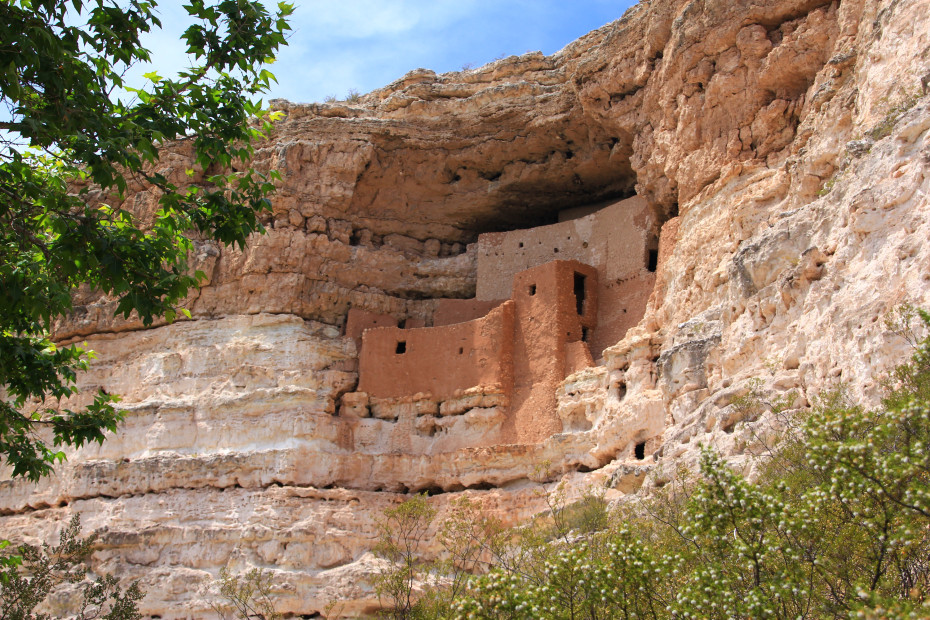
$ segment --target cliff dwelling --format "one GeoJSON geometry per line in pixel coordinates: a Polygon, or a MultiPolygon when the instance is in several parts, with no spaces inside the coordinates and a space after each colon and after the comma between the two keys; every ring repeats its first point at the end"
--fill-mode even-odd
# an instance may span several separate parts
{"type": "Polygon", "coordinates": [[[620,340],[642,317],[655,280],[658,251],[656,223],[644,199],[635,197],[601,206],[560,211],[558,223],[526,229],[480,234],[476,243],[477,281],[474,299],[439,299],[430,327],[419,321],[406,321],[401,326],[393,317],[355,309],[349,311],[345,333],[355,340],[359,353],[359,391],[345,395],[343,410],[348,414],[398,419],[398,403],[420,402],[416,430],[432,437],[450,424],[442,418],[481,409],[494,418],[483,440],[501,443],[538,443],[564,429],[557,413],[557,387],[568,375],[594,365],[606,347],[620,340]]]}
{"type": "MultiPolygon", "coordinates": [[[[886,321],[901,304],[930,309],[930,96],[921,81],[930,71],[927,1],[696,3],[683,0],[652,0],[551,56],[531,53],[448,75],[420,69],[354,101],[273,104],[283,116],[254,155],[257,168],[282,174],[265,226],[244,248],[195,240],[189,266],[207,277],[186,303],[190,315],[146,325],[138,316],[117,314],[117,299],[81,290],[72,313],[54,325],[55,342],[85,344],[97,354],[61,406],[76,411],[90,405],[100,389],[120,396],[126,419],[105,441],[67,450],[54,478],[0,480],[2,536],[13,542],[54,542],[73,514],[80,513],[85,532],[100,532],[89,569],[141,582],[148,593],[140,608],[144,618],[216,620],[211,594],[223,568],[241,576],[254,567],[274,576],[276,611],[286,618],[370,617],[384,606],[371,582],[384,565],[373,553],[384,513],[420,492],[437,517],[423,539],[425,560],[442,557],[441,525],[466,499],[507,528],[552,510],[540,486],[565,489],[568,503],[597,488],[607,502],[629,505],[660,489],[678,493],[681,472],[697,473],[708,447],[740,472],[760,472],[774,440],[838,387],[864,412],[881,406],[885,377],[915,352],[886,321]]],[[[185,142],[163,162],[171,183],[207,182],[185,142]]],[[[130,190],[121,209],[157,209],[157,194],[130,190]]]]}

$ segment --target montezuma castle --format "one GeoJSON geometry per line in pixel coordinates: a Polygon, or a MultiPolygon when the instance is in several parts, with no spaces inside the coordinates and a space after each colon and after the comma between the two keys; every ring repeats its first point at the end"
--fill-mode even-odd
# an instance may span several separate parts
{"type": "MultiPolygon", "coordinates": [[[[55,476],[38,482],[0,479],[0,539],[52,542],[73,513],[80,513],[85,532],[99,531],[90,569],[141,581],[147,620],[214,620],[215,581],[224,566],[236,575],[257,567],[271,574],[277,610],[286,618],[361,617],[380,608],[371,578],[384,566],[373,552],[383,511],[423,492],[441,521],[458,498],[467,497],[510,526],[548,509],[542,491],[562,483],[568,502],[595,486],[612,502],[632,502],[669,484],[682,469],[696,470],[702,446],[710,446],[743,474],[754,475],[758,455],[783,428],[772,402],[803,412],[825,391],[845,384],[850,398],[867,407],[879,403],[882,377],[911,353],[906,341],[887,327],[885,316],[903,303],[930,309],[930,8],[927,0],[643,0],[617,19],[548,57],[536,51],[446,75],[419,68],[354,101],[272,104],[282,115],[252,163],[282,175],[262,233],[241,249],[195,239],[189,263],[207,279],[185,302],[191,318],[145,326],[136,317],[114,317],[116,301],[91,290],[75,290],[73,314],[53,326],[56,342],[84,342],[97,354],[64,407],[82,406],[99,388],[121,396],[126,420],[104,443],[70,451],[55,476]]],[[[168,147],[160,163],[170,183],[208,183],[184,143],[168,147]]],[[[145,217],[158,207],[156,194],[131,186],[123,208],[145,217]]],[[[424,538],[424,554],[439,553],[435,523],[424,538]]]]}
{"type": "Polygon", "coordinates": [[[477,420],[483,431],[470,445],[538,443],[563,430],[589,430],[592,422],[583,418],[562,420],[557,413],[557,390],[564,378],[593,365],[608,345],[616,342],[641,319],[654,284],[659,255],[657,223],[643,199],[633,198],[611,204],[560,211],[559,223],[528,229],[479,235],[475,249],[478,264],[475,299],[440,299],[429,327],[408,319],[399,327],[394,317],[350,308],[345,329],[359,349],[359,391],[344,395],[341,414],[400,421],[412,412],[414,433],[431,437],[435,445],[464,444],[461,426],[477,420]]]}

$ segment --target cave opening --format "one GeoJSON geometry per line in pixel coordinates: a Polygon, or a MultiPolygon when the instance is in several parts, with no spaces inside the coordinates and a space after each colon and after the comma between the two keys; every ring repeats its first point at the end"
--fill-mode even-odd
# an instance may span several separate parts
{"type": "Polygon", "coordinates": [[[466,230],[468,244],[476,241],[479,234],[493,232],[503,232],[540,227],[586,216],[620,201],[636,195],[634,188],[635,179],[631,178],[622,181],[615,187],[607,191],[593,190],[589,193],[553,190],[540,196],[531,190],[512,196],[508,194],[489,212],[474,216],[471,220],[462,224],[461,228],[466,230]]]}
{"type": "Polygon", "coordinates": [[[572,114],[547,126],[547,131],[527,135],[524,128],[514,128],[511,139],[500,139],[502,128],[495,123],[460,127],[453,144],[441,144],[441,157],[431,148],[415,143],[406,144],[394,136],[371,136],[372,155],[357,179],[350,203],[340,216],[347,214],[365,231],[352,239],[364,246],[369,238],[400,234],[421,242],[438,240],[443,245],[474,243],[481,233],[505,232],[559,223],[574,209],[596,209],[636,195],[637,173],[633,166],[635,133],[623,128],[592,125],[572,114]]]}
{"type": "Polygon", "coordinates": [[[627,390],[626,382],[620,381],[614,386],[614,394],[617,400],[622,400],[626,396],[627,390]]]}
{"type": "MultiPolygon", "coordinates": [[[[582,150],[571,140],[561,145],[553,145],[546,156],[512,152],[513,161],[498,161],[496,165],[485,162],[481,166],[495,172],[479,171],[477,177],[489,184],[486,193],[478,200],[471,200],[469,205],[454,206],[448,213],[462,215],[454,225],[462,231],[465,243],[474,242],[481,233],[502,232],[539,227],[581,217],[614,203],[634,196],[637,179],[631,164],[633,135],[589,137],[588,147],[582,150]],[[521,169],[521,174],[508,173],[514,169],[521,169]]],[[[448,168],[467,169],[475,165],[447,163],[448,168]]]]}

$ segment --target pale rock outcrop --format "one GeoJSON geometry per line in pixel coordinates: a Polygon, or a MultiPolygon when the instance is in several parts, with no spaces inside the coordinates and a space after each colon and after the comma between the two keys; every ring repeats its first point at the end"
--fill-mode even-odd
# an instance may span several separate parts
{"type": "MultiPolygon", "coordinates": [[[[145,613],[166,618],[210,618],[208,585],[223,565],[273,570],[281,610],[298,615],[322,614],[331,600],[335,615],[359,615],[378,606],[368,577],[379,569],[372,550],[377,516],[406,492],[428,490],[440,511],[463,492],[513,523],[546,507],[532,480],[543,463],[578,489],[594,482],[608,483],[614,500],[662,486],[681,465],[694,468],[702,445],[710,445],[751,474],[754,457],[780,430],[775,404],[801,410],[841,381],[855,400],[873,406],[880,395],[879,378],[908,355],[908,347],[883,321],[890,310],[905,302],[930,308],[930,4],[925,0],[643,0],[620,18],[549,57],[533,54],[503,59],[475,70],[442,75],[419,69],[352,104],[274,104],[286,114],[256,157],[257,165],[282,171],[267,230],[243,251],[199,243],[193,260],[209,281],[188,303],[193,319],[145,329],[137,320],[112,319],[113,303],[82,290],[75,315],[55,326],[58,338],[85,340],[100,356],[80,379],[85,396],[99,386],[123,395],[128,418],[118,434],[102,445],[71,452],[56,477],[35,484],[0,482],[3,535],[16,540],[48,539],[71,512],[81,512],[87,529],[105,529],[92,567],[143,580],[145,613]],[[642,320],[604,353],[603,365],[569,375],[556,394],[562,431],[537,444],[496,445],[488,440],[504,422],[494,394],[464,393],[440,402],[423,394],[382,401],[357,392],[357,343],[343,332],[349,308],[430,325],[440,298],[470,298],[476,291],[476,234],[553,223],[559,210],[635,194],[644,198],[661,226],[655,287],[642,320]]],[[[181,149],[168,155],[171,169],[182,175],[189,158],[181,149]]],[[[129,205],[143,213],[154,198],[142,193],[129,205]]]]}

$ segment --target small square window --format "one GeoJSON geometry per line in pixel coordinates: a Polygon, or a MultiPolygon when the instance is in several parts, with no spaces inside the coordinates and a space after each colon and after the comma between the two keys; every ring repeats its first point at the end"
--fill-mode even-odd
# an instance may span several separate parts
{"type": "Polygon", "coordinates": [[[395,353],[398,354],[404,354],[406,351],[406,341],[398,341],[396,345],[395,353]]]}
{"type": "Polygon", "coordinates": [[[528,288],[528,294],[533,297],[536,293],[537,288],[535,284],[531,284],[528,288]]]}

